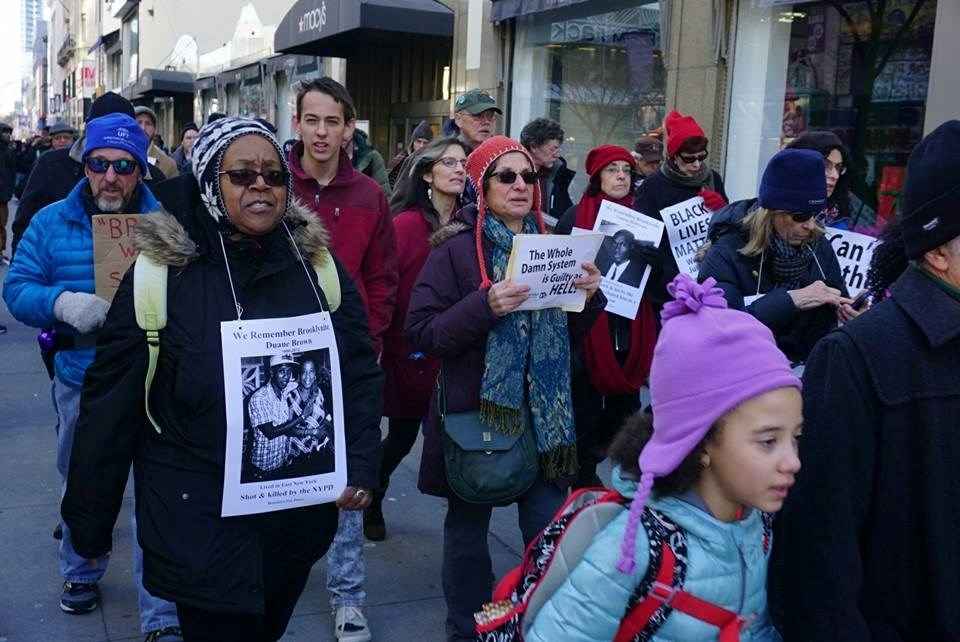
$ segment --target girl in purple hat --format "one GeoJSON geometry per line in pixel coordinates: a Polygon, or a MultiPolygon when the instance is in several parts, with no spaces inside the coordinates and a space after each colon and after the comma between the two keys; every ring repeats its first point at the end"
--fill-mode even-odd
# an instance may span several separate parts
{"type": "Polygon", "coordinates": [[[654,419],[635,414],[616,438],[611,449],[614,488],[632,500],[630,510],[622,512],[596,534],[575,567],[537,613],[524,637],[526,642],[652,640],[779,642],[767,609],[766,582],[770,551],[772,514],[781,508],[800,466],[796,444],[803,424],[800,385],[769,329],[747,313],[731,309],[711,278],[701,285],[681,274],[667,287],[674,299],[662,312],[664,324],[654,354],[650,383],[654,419]],[[662,574],[666,564],[673,573],[662,574]]]}

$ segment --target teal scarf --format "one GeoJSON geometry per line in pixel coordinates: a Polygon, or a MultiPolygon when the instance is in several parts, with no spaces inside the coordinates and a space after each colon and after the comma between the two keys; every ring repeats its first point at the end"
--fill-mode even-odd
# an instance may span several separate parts
{"type": "MultiPolygon", "coordinates": [[[[505,434],[520,434],[524,428],[523,415],[529,409],[536,436],[541,471],[550,479],[573,474],[577,471],[575,430],[572,413],[570,351],[566,313],[556,307],[538,311],[516,311],[504,316],[488,334],[483,378],[481,384],[480,419],[505,434]]],[[[483,221],[483,234],[493,245],[492,275],[495,283],[504,280],[515,234],[506,227],[504,223],[488,212],[483,221]]],[[[524,219],[522,231],[527,234],[537,234],[537,228],[529,217],[524,219]]]]}

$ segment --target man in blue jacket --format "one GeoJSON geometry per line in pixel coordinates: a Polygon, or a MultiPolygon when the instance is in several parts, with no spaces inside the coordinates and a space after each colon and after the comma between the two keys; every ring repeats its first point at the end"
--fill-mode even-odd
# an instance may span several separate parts
{"type": "MultiPolygon", "coordinates": [[[[18,248],[17,260],[12,264],[4,282],[3,297],[13,316],[25,324],[40,328],[53,327],[57,332],[53,387],[59,422],[57,457],[57,469],[66,480],[85,371],[93,360],[98,330],[104,322],[110,304],[95,294],[92,224],[93,214],[147,213],[161,207],[140,178],[147,172],[147,138],[132,117],[115,112],[88,122],[82,159],[84,177],[65,198],[42,209],[32,220],[18,248]]],[[[108,557],[88,561],[73,550],[69,530],[64,524],[60,550],[60,565],[64,580],[60,606],[67,613],[85,613],[94,610],[99,602],[98,582],[106,570],[108,557]]],[[[160,637],[178,624],[174,605],[153,598],[140,589],[141,620],[149,641],[180,639],[179,635],[160,637]]],[[[135,546],[135,566],[139,572],[141,550],[135,546]]]]}

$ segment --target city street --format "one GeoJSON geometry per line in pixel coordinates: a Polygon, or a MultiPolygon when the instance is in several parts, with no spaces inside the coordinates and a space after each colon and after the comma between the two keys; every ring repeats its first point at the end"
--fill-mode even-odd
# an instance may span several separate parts
{"type": "MultiPolygon", "coordinates": [[[[7,592],[0,604],[0,642],[93,642],[142,640],[132,569],[130,514],[133,502],[129,487],[116,528],[110,566],[101,584],[103,607],[87,615],[67,615],[58,606],[62,580],[58,569],[57,542],[51,535],[57,522],[60,481],[55,465],[55,418],[50,399],[50,382],[41,362],[35,338],[37,331],[15,321],[0,302],[0,321],[9,331],[0,337],[0,435],[3,439],[5,464],[0,470],[0,537],[8,559],[7,592]]],[[[430,642],[443,640],[444,607],[440,582],[441,530],[445,502],[419,493],[415,486],[420,444],[395,472],[384,507],[389,539],[378,544],[367,543],[366,554],[368,616],[374,640],[414,639],[430,642]]],[[[333,640],[333,623],[325,587],[326,566],[323,560],[315,568],[283,640],[300,642],[333,640]]],[[[490,544],[498,577],[516,563],[522,550],[515,509],[499,509],[493,513],[490,544]]],[[[11,203],[11,222],[15,211],[15,201],[11,203]]],[[[5,277],[7,268],[1,267],[0,279],[5,277]]]]}

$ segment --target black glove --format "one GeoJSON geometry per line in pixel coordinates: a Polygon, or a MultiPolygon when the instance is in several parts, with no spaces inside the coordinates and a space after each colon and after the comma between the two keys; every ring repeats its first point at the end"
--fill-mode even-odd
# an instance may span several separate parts
{"type": "Polygon", "coordinates": [[[633,254],[655,270],[662,266],[662,255],[659,249],[649,241],[634,241],[633,254]]]}

